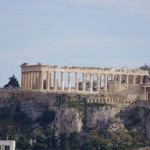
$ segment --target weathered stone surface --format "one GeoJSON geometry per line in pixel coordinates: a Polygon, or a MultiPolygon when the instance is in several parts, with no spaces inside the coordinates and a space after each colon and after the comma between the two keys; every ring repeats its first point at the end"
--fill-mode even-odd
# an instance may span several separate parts
{"type": "Polygon", "coordinates": [[[57,131],[60,133],[67,132],[65,133],[72,132],[80,132],[82,128],[82,119],[78,111],[79,110],[77,110],[73,108],[62,108],[58,110],[56,116],[55,120],[56,126],[57,131]]]}
{"type": "Polygon", "coordinates": [[[88,107],[87,110],[87,114],[86,112],[87,116],[87,127],[91,127],[93,128],[98,127],[102,127],[103,124],[105,126],[108,121],[110,118],[114,118],[116,114],[118,114],[120,112],[120,108],[118,107],[114,107],[107,105],[103,105],[105,106],[100,107],[97,109],[98,108],[88,107]]]}
{"type": "Polygon", "coordinates": [[[54,110],[56,111],[56,116],[55,123],[56,129],[58,133],[69,132],[73,132],[75,131],[80,132],[82,128],[82,118],[79,113],[77,109],[67,107],[67,99],[65,94],[46,93],[40,92],[23,91],[9,90],[3,90],[8,92],[5,92],[5,97],[1,97],[0,100],[0,108],[9,108],[13,110],[14,110],[17,108],[21,109],[24,112],[33,120],[34,120],[40,116],[41,114],[45,109],[54,110]]]}
{"type": "Polygon", "coordinates": [[[121,119],[119,118],[112,118],[108,120],[108,129],[107,130],[111,132],[115,132],[118,131],[116,132],[120,131],[125,130],[124,125],[121,119]]]}
{"type": "Polygon", "coordinates": [[[99,128],[114,132],[124,130],[125,132],[126,128],[125,129],[124,124],[127,126],[135,122],[139,121],[139,125],[138,123],[136,128],[132,130],[140,130],[146,134],[150,140],[150,101],[136,101],[136,103],[120,104],[121,103],[109,104],[105,103],[101,104],[96,104],[98,103],[93,104],[85,103],[88,96],[74,95],[76,94],[70,95],[54,93],[34,92],[31,91],[11,90],[6,91],[5,89],[4,92],[5,98],[3,95],[0,95],[0,108],[9,108],[13,110],[19,107],[23,111],[34,120],[40,116],[45,109],[54,110],[56,111],[56,117],[54,122],[56,130],[59,133],[67,132],[72,132],[76,131],[78,132],[82,131],[83,127],[90,128],[99,128]],[[68,101],[78,102],[77,106],[81,104],[82,106],[80,111],[75,107],[68,107],[68,101]]]}

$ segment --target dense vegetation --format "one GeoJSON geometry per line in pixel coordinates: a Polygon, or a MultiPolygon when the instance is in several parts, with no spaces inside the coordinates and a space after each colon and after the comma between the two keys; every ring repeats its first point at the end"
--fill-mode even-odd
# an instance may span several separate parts
{"type": "Polygon", "coordinates": [[[7,108],[2,108],[4,109],[0,109],[0,139],[7,139],[5,138],[11,139],[15,139],[17,142],[17,149],[20,150],[29,150],[33,149],[34,150],[44,150],[49,149],[49,148],[54,146],[56,142],[55,141],[55,133],[53,128],[48,126],[50,125],[49,124],[53,122],[55,117],[55,113],[53,110],[49,111],[48,110],[44,111],[40,117],[35,121],[34,122],[23,112],[18,108],[14,109],[16,110],[11,110],[7,108]]]}

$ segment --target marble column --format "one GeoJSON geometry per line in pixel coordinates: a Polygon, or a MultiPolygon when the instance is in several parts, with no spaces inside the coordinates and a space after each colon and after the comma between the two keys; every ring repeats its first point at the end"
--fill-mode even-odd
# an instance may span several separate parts
{"type": "Polygon", "coordinates": [[[107,78],[107,74],[105,74],[104,77],[104,92],[107,92],[107,81],[108,83],[107,78]]]}
{"type": "Polygon", "coordinates": [[[122,76],[120,75],[118,75],[118,81],[121,85],[122,76]]]}
{"type": "Polygon", "coordinates": [[[26,90],[26,72],[24,72],[23,85],[23,89],[26,90]]]}
{"type": "Polygon", "coordinates": [[[40,71],[40,90],[43,90],[43,73],[44,72],[40,71]]]}
{"type": "Polygon", "coordinates": [[[32,83],[31,81],[32,85],[32,91],[34,88],[34,71],[32,71],[32,83]]]}
{"type": "Polygon", "coordinates": [[[143,76],[140,76],[140,84],[143,84],[143,76]]]}
{"type": "Polygon", "coordinates": [[[28,90],[28,72],[26,72],[26,90],[28,90]]]}
{"type": "Polygon", "coordinates": [[[68,72],[68,91],[71,91],[71,85],[72,87],[71,82],[72,84],[71,77],[71,72],[68,72]]]}
{"type": "Polygon", "coordinates": [[[26,72],[23,72],[24,76],[23,74],[23,89],[26,90],[26,72]]]}
{"type": "Polygon", "coordinates": [[[148,91],[147,93],[146,91],[146,100],[150,100],[147,98],[149,98],[148,94],[149,95],[148,91]]]}
{"type": "Polygon", "coordinates": [[[86,89],[86,73],[82,73],[82,91],[85,91],[86,89]]]}
{"type": "Polygon", "coordinates": [[[51,90],[52,84],[52,72],[50,70],[49,79],[50,81],[49,86],[51,90]]]}
{"type": "Polygon", "coordinates": [[[57,73],[58,72],[54,71],[54,91],[57,91],[57,73]]]}
{"type": "Polygon", "coordinates": [[[93,74],[91,72],[90,77],[90,92],[93,92],[93,74]]]}
{"type": "Polygon", "coordinates": [[[78,80],[78,72],[76,72],[75,75],[75,91],[78,91],[78,83],[79,85],[78,80]]]}
{"type": "Polygon", "coordinates": [[[35,85],[34,84],[35,75],[34,77],[34,71],[32,71],[32,90],[34,90],[35,85]]]}
{"type": "Polygon", "coordinates": [[[36,87],[36,71],[34,71],[33,74],[33,88],[35,91],[36,87]]]}
{"type": "Polygon", "coordinates": [[[111,80],[114,80],[114,74],[111,74],[111,80]]]}
{"type": "Polygon", "coordinates": [[[128,86],[129,82],[129,75],[126,75],[126,83],[128,86]]]}
{"type": "Polygon", "coordinates": [[[30,87],[30,83],[29,85],[30,81],[30,72],[27,72],[27,89],[28,91],[30,87]]]}
{"type": "Polygon", "coordinates": [[[143,95],[144,100],[147,100],[146,89],[146,87],[144,87],[144,97],[143,95]]]}
{"type": "Polygon", "coordinates": [[[31,72],[29,72],[29,77],[28,84],[29,84],[28,88],[30,91],[31,85],[31,72]]]}
{"type": "Polygon", "coordinates": [[[33,84],[32,82],[33,86],[33,90],[35,90],[36,78],[36,72],[34,70],[33,75],[33,84]]]}
{"type": "Polygon", "coordinates": [[[21,88],[23,91],[24,87],[24,72],[22,72],[21,77],[21,88]]]}
{"type": "Polygon", "coordinates": [[[33,87],[32,81],[33,83],[33,73],[34,72],[30,71],[30,90],[34,89],[33,88],[32,85],[33,87]]]}
{"type": "Polygon", "coordinates": [[[38,75],[38,71],[36,71],[35,80],[35,89],[38,90],[39,89],[38,85],[39,85],[38,75]]]}
{"type": "Polygon", "coordinates": [[[37,79],[38,81],[37,80],[38,86],[38,90],[40,90],[40,71],[38,71],[38,75],[37,79]]]}
{"type": "Polygon", "coordinates": [[[64,72],[61,72],[61,90],[64,91],[64,72]]]}
{"type": "Polygon", "coordinates": [[[101,84],[100,85],[101,79],[101,77],[99,73],[97,76],[97,90],[96,88],[97,92],[100,92],[100,88],[101,84]]]}
{"type": "Polygon", "coordinates": [[[136,82],[136,77],[137,76],[133,75],[133,83],[135,86],[136,82]]]}
{"type": "Polygon", "coordinates": [[[51,72],[47,71],[47,75],[46,84],[46,90],[48,90],[49,92],[50,88],[50,73],[51,72]]]}
{"type": "Polygon", "coordinates": [[[23,72],[22,75],[22,82],[21,89],[24,90],[25,90],[25,72],[23,72]]]}

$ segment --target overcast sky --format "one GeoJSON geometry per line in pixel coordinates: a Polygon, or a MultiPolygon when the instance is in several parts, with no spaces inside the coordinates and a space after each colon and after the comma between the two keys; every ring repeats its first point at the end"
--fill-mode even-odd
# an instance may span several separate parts
{"type": "Polygon", "coordinates": [[[0,0],[0,71],[1,69],[0,78],[0,87],[7,83],[9,77],[15,74],[20,82],[21,74],[20,66],[23,62],[27,62],[30,64],[35,64],[40,61],[44,64],[57,65],[61,66],[65,65],[72,66],[91,66],[108,67],[112,67],[116,68],[126,66],[130,68],[136,68],[147,63],[149,65],[150,51],[150,0],[26,0],[22,1],[18,0],[0,0]]]}

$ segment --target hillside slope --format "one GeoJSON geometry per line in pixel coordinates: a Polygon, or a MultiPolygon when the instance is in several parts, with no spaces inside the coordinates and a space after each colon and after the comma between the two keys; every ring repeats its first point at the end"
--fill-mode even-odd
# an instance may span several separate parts
{"type": "Polygon", "coordinates": [[[19,91],[11,92],[13,91],[9,92],[4,96],[1,95],[0,102],[0,139],[6,139],[7,135],[11,139],[15,139],[17,142],[17,149],[34,150],[47,150],[51,149],[70,150],[87,150],[110,149],[135,149],[144,148],[144,147],[148,149],[149,145],[150,133],[150,101],[137,101],[136,103],[125,105],[118,104],[94,103],[87,103],[86,100],[88,97],[87,95],[65,94],[52,93],[32,92],[25,92],[19,91]]]}

